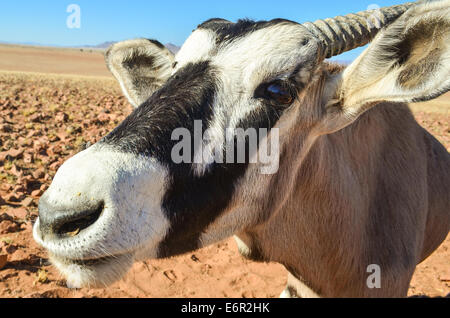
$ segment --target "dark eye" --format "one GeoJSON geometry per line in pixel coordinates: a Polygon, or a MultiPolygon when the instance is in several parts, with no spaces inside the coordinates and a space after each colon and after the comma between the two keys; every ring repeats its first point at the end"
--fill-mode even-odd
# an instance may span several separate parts
{"type": "Polygon", "coordinates": [[[290,104],[294,101],[293,93],[289,86],[284,83],[280,82],[276,82],[268,85],[265,92],[266,96],[275,102],[281,104],[290,104]]]}

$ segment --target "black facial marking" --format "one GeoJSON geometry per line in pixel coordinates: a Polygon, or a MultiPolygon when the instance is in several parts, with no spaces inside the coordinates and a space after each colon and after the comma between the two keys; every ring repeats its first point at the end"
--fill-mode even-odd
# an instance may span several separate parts
{"type": "Polygon", "coordinates": [[[178,128],[185,128],[193,133],[194,120],[201,120],[206,123],[212,116],[212,103],[215,92],[215,82],[214,69],[210,66],[208,61],[195,64],[189,64],[178,71],[175,75],[168,79],[167,83],[159,90],[154,93],[149,99],[131,113],[124,121],[101,141],[114,146],[122,151],[153,157],[166,166],[174,165],[171,159],[171,150],[177,142],[171,140],[172,131],[178,128]]]}
{"type": "Polygon", "coordinates": [[[257,21],[257,22],[247,19],[243,19],[239,20],[235,23],[222,19],[211,19],[203,23],[198,26],[198,29],[206,29],[211,30],[217,34],[217,40],[216,40],[218,44],[227,41],[231,41],[237,38],[245,36],[251,33],[261,29],[280,24],[299,24],[296,22],[284,19],[276,19],[269,21],[257,21]]]}
{"type": "Polygon", "coordinates": [[[227,26],[228,25],[233,23],[227,20],[219,18],[213,18],[204,22],[198,26],[198,28],[203,29],[210,29],[215,31],[227,26]]]}
{"type": "MultiPolygon", "coordinates": [[[[183,254],[200,248],[199,241],[202,234],[224,211],[229,205],[234,193],[237,181],[244,175],[247,169],[250,155],[246,150],[244,163],[231,163],[215,164],[200,177],[193,174],[190,166],[179,165],[170,171],[170,184],[163,200],[163,207],[171,223],[171,227],[164,241],[160,244],[159,257],[166,257],[183,254]]],[[[265,128],[269,131],[276,123],[281,114],[275,109],[268,105],[240,122],[237,127],[247,130],[249,128],[265,128]]],[[[234,143],[235,155],[234,162],[237,162],[237,145],[238,141],[235,137],[234,143]]],[[[248,137],[245,142],[248,151],[248,137]]],[[[259,141],[259,131],[257,135],[259,141]]]]}
{"type": "MultiPolygon", "coordinates": [[[[229,205],[234,193],[237,181],[243,176],[247,168],[250,155],[246,150],[245,163],[215,163],[200,177],[193,173],[192,165],[188,163],[175,164],[171,158],[171,152],[174,145],[180,141],[171,141],[172,131],[177,128],[187,128],[194,136],[194,120],[202,120],[203,133],[207,128],[213,114],[212,104],[216,93],[216,77],[214,68],[207,62],[188,64],[171,77],[164,86],[139,107],[105,138],[101,142],[111,145],[119,150],[153,158],[167,168],[169,174],[161,208],[170,222],[170,229],[159,248],[158,256],[162,258],[181,254],[198,249],[200,236],[212,222],[220,216],[229,205]]],[[[264,128],[269,130],[275,125],[281,114],[280,110],[267,103],[261,103],[261,107],[236,125],[244,130],[251,128],[264,128]]],[[[237,140],[235,140],[235,157],[237,154],[237,140]]],[[[249,149],[247,139],[245,149],[249,149]]]]}

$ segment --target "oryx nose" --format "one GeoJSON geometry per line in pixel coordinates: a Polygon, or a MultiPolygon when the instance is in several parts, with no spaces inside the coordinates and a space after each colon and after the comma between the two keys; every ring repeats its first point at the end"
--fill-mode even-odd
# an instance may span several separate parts
{"type": "Polygon", "coordinates": [[[59,238],[68,237],[72,237],[91,226],[98,220],[104,208],[104,201],[99,201],[96,203],[79,203],[69,207],[70,206],[59,207],[56,205],[49,203],[44,195],[39,202],[39,228],[43,240],[50,234],[59,238]]]}

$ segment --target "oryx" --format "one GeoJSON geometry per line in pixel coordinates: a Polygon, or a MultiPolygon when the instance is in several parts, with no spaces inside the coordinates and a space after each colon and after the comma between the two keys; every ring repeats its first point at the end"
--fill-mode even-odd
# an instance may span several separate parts
{"type": "MultiPolygon", "coordinates": [[[[360,297],[405,296],[416,265],[432,253],[447,236],[450,226],[450,155],[440,143],[416,123],[406,103],[433,99],[450,89],[450,0],[423,3],[410,3],[304,24],[279,19],[266,22],[243,20],[234,23],[221,19],[208,20],[197,27],[175,56],[156,40],[137,39],[114,44],[106,53],[106,63],[135,109],[120,125],[94,145],[76,155],[63,164],[39,203],[39,217],[34,227],[34,238],[48,250],[52,261],[74,287],[107,285],[122,277],[136,260],[164,258],[192,251],[235,235],[241,253],[253,260],[280,262],[290,272],[285,296],[360,297]],[[278,147],[268,147],[279,152],[279,166],[275,173],[261,174],[260,163],[249,163],[259,152],[250,150],[243,162],[218,162],[214,160],[174,163],[173,150],[179,141],[172,134],[177,128],[193,133],[196,120],[202,122],[202,132],[209,130],[209,138],[200,143],[205,151],[204,158],[211,159],[212,151],[227,152],[225,132],[235,129],[267,129],[267,135],[258,141],[257,149],[277,131],[278,147]],[[370,42],[370,46],[347,68],[329,63],[324,60],[370,42]],[[372,265],[379,266],[381,281],[379,288],[367,285],[368,269],[372,265]]],[[[190,155],[199,156],[193,139],[190,155]]]]}

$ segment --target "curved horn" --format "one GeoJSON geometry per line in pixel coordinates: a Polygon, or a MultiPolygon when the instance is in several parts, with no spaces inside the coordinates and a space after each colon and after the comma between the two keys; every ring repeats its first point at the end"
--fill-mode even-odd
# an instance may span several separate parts
{"type": "Polygon", "coordinates": [[[340,16],[323,20],[319,20],[313,23],[309,22],[303,24],[307,29],[313,33],[321,42],[324,50],[325,58],[329,58],[340,54],[358,47],[364,46],[374,38],[381,28],[395,21],[401,15],[411,7],[416,5],[422,1],[414,3],[410,2],[402,5],[397,5],[374,10],[363,11],[355,14],[351,14],[344,16],[340,16]]]}

